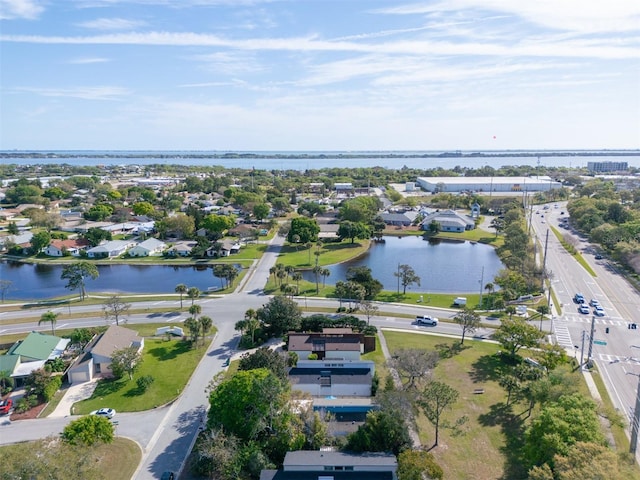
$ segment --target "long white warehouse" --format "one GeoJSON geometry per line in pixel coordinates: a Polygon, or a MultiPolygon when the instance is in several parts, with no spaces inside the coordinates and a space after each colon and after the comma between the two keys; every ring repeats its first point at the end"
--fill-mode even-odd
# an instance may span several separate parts
{"type": "Polygon", "coordinates": [[[547,191],[561,188],[562,184],[546,176],[534,177],[462,177],[418,177],[417,182],[424,191],[435,192],[448,192],[452,193],[459,192],[532,192],[547,191]]]}

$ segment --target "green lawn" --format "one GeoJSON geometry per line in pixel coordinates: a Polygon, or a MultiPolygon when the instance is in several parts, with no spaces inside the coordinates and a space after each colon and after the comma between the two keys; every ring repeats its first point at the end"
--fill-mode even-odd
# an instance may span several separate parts
{"type": "MultiPolygon", "coordinates": [[[[178,340],[171,340],[146,338],[143,353],[143,361],[139,369],[135,374],[133,380],[129,380],[128,376],[118,380],[106,380],[99,383],[93,395],[90,399],[76,403],[73,408],[73,414],[86,414],[93,410],[104,407],[114,408],[118,411],[143,411],[165,404],[176,398],[181,392],[206,351],[206,346],[201,346],[196,349],[191,349],[189,342],[178,340]],[[151,375],[156,379],[146,392],[140,392],[136,384],[136,379],[145,375],[151,375]]],[[[212,340],[209,336],[207,343],[212,340]]]]}
{"type": "MultiPolygon", "coordinates": [[[[451,425],[465,415],[468,419],[460,428],[441,427],[439,446],[431,451],[444,471],[446,479],[511,479],[526,478],[526,472],[522,471],[519,453],[522,435],[530,420],[527,416],[527,406],[523,401],[506,407],[506,392],[497,384],[505,365],[496,352],[501,348],[497,344],[467,340],[462,347],[457,340],[429,335],[384,331],[385,338],[391,354],[399,348],[419,348],[439,351],[441,359],[434,372],[434,378],[445,382],[459,391],[459,398],[453,408],[445,413],[444,421],[451,425]],[[484,393],[475,395],[474,389],[483,389],[484,393]]],[[[568,364],[559,368],[566,373],[567,390],[570,384],[585,396],[590,395],[582,375],[568,364]]],[[[421,416],[417,420],[419,434],[423,445],[428,448],[433,444],[434,428],[425,417],[421,416]]],[[[639,479],[637,467],[633,472],[629,471],[629,478],[639,479]]],[[[617,451],[622,452],[629,445],[621,444],[617,451]]],[[[382,367],[375,356],[376,368],[382,367]]],[[[384,385],[383,377],[380,385],[384,385]]]]}

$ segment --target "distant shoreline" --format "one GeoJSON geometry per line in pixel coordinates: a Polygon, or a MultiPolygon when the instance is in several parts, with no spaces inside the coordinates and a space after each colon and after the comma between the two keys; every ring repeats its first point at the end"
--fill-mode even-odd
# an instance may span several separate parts
{"type": "Polygon", "coordinates": [[[232,152],[170,151],[120,151],[116,150],[106,151],[16,151],[0,151],[0,159],[22,158],[47,159],[67,159],[82,158],[105,159],[135,159],[144,158],[175,159],[275,159],[281,160],[294,159],[306,160],[321,159],[357,159],[374,157],[384,159],[429,158],[486,158],[519,157],[527,158],[534,157],[591,157],[614,156],[619,157],[634,156],[640,156],[640,150],[548,150],[536,151],[514,150],[480,152],[476,151],[450,151],[436,152],[432,151],[414,152],[387,151],[339,152],[232,152]]]}

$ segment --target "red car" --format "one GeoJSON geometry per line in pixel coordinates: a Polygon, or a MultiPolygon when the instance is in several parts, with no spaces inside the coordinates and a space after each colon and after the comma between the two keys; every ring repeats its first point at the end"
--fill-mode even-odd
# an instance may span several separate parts
{"type": "Polygon", "coordinates": [[[11,409],[12,409],[13,403],[12,398],[11,400],[10,398],[3,401],[0,401],[0,414],[5,415],[3,414],[8,414],[11,409]]]}

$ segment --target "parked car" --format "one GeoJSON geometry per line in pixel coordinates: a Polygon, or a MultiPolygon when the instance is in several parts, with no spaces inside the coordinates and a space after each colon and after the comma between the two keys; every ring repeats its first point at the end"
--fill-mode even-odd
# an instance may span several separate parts
{"type": "Polygon", "coordinates": [[[589,303],[592,307],[597,307],[601,305],[597,299],[591,299],[589,303]]]}
{"type": "Polygon", "coordinates": [[[580,293],[576,293],[573,300],[574,300],[575,303],[580,304],[585,303],[585,299],[583,295],[580,293]]]}
{"type": "Polygon", "coordinates": [[[115,416],[116,412],[114,409],[110,408],[101,408],[101,409],[93,411],[89,414],[94,415],[102,416],[106,418],[111,419],[115,416]]]}
{"type": "Polygon", "coordinates": [[[422,325],[435,326],[439,323],[437,318],[426,315],[420,315],[416,317],[416,322],[418,325],[422,325]]]}
{"type": "Polygon", "coordinates": [[[10,398],[8,398],[0,402],[0,414],[4,415],[9,413],[13,406],[13,400],[10,398]]]}
{"type": "Polygon", "coordinates": [[[590,312],[590,310],[588,306],[584,304],[581,304],[578,308],[578,312],[582,314],[589,314],[590,312]]]}
{"type": "Polygon", "coordinates": [[[605,316],[605,312],[602,306],[598,305],[599,306],[596,306],[594,310],[594,314],[601,317],[605,316]]]}

